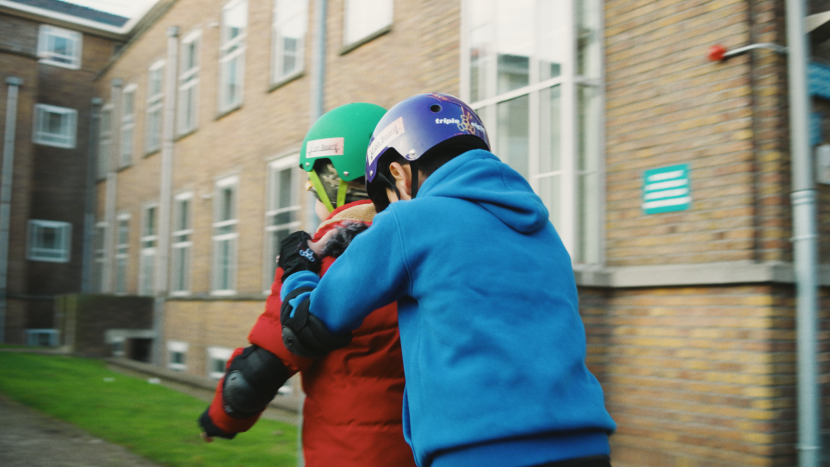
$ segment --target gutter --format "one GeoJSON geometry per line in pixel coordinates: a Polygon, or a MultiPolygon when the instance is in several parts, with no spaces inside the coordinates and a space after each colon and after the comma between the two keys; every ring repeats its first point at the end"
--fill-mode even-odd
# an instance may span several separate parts
{"type": "Polygon", "coordinates": [[[10,235],[10,221],[12,190],[14,170],[14,162],[17,110],[19,88],[23,83],[23,79],[16,77],[7,77],[5,81],[8,86],[4,143],[3,147],[2,176],[0,180],[0,343],[5,343],[6,326],[8,263],[8,255],[10,235]]]}

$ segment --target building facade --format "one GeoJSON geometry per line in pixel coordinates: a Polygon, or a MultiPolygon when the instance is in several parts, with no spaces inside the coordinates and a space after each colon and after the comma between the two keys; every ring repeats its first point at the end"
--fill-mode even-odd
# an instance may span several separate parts
{"type": "Polygon", "coordinates": [[[86,266],[85,245],[89,236],[88,221],[94,214],[87,200],[92,187],[89,171],[91,131],[97,127],[93,83],[118,46],[127,40],[125,18],[53,0],[21,0],[0,2],[0,67],[3,77],[0,116],[5,121],[0,226],[0,342],[56,345],[59,338],[55,330],[54,299],[56,295],[82,291],[86,266]]]}
{"type": "MultiPolygon", "coordinates": [[[[297,162],[304,133],[320,113],[348,102],[369,102],[388,107],[415,93],[444,92],[457,95],[474,106],[488,128],[493,152],[525,176],[544,202],[572,258],[589,345],[588,364],[606,390],[607,404],[620,429],[611,439],[615,466],[792,466],[797,460],[796,345],[786,56],[764,48],[718,62],[707,60],[707,49],[719,43],[728,50],[759,43],[786,45],[783,0],[652,1],[586,0],[395,1],[391,0],[183,0],[160,1],[93,81],[94,96],[102,99],[99,131],[92,280],[100,293],[155,297],[155,363],[196,375],[219,377],[232,348],[243,346],[272,283],[278,240],[295,229],[313,230],[316,223],[297,162]]],[[[821,306],[819,382],[828,383],[827,288],[830,284],[828,187],[818,183],[821,306]]],[[[820,147],[830,104],[817,77],[812,88],[814,112],[813,144],[820,147]]],[[[821,70],[827,46],[814,36],[814,66],[821,70]]],[[[812,0],[810,14],[822,14],[830,5],[812,0]]]]}

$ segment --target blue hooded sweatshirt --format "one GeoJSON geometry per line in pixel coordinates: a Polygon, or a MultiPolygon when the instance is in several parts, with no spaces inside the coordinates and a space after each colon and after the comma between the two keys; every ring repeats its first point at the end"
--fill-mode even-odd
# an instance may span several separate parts
{"type": "Polygon", "coordinates": [[[311,286],[309,310],[337,335],[356,329],[371,311],[396,300],[406,380],[403,412],[404,434],[420,467],[469,466],[522,466],[609,453],[608,436],[616,427],[605,407],[601,386],[585,365],[586,337],[578,309],[578,297],[570,258],[551,222],[542,201],[520,175],[489,152],[474,149],[446,163],[425,180],[414,200],[394,203],[375,217],[372,227],[358,236],[322,279],[311,273],[295,273],[283,284],[282,297],[299,287],[311,286]]]}

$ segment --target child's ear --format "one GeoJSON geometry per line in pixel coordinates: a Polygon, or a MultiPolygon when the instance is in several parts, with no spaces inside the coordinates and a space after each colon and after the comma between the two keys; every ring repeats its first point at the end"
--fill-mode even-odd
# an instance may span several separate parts
{"type": "Polygon", "coordinates": [[[407,196],[411,191],[411,171],[409,163],[405,166],[397,162],[392,162],[389,167],[390,173],[395,180],[395,184],[402,183],[405,188],[407,196]]]}

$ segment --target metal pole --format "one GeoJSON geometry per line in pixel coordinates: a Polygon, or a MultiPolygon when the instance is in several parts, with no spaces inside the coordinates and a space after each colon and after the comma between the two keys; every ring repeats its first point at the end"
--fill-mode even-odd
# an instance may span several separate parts
{"type": "Polygon", "coordinates": [[[86,190],[83,235],[83,247],[82,270],[81,293],[93,293],[92,272],[94,260],[93,239],[95,225],[96,189],[96,177],[98,138],[99,114],[103,99],[93,98],[91,102],[90,128],[89,133],[86,190]]]}
{"type": "Polygon", "coordinates": [[[794,263],[797,297],[796,312],[797,334],[798,388],[798,446],[800,467],[819,467],[821,454],[820,425],[820,397],[817,376],[817,259],[816,194],[808,133],[809,125],[810,105],[806,76],[809,48],[804,24],[806,10],[804,0],[786,0],[787,35],[789,56],[788,69],[790,109],[790,145],[792,164],[792,188],[794,263]]]}
{"type": "Polygon", "coordinates": [[[7,306],[8,260],[11,203],[14,167],[14,155],[18,96],[19,88],[23,83],[22,78],[12,77],[7,77],[5,82],[8,86],[5,129],[2,166],[2,177],[0,181],[0,343],[5,343],[7,306]]]}
{"type": "Polygon", "coordinates": [[[113,107],[110,116],[109,126],[111,142],[108,146],[108,154],[99,153],[99,157],[105,159],[107,169],[105,199],[105,240],[102,293],[113,293],[115,288],[114,273],[115,268],[114,261],[114,252],[116,241],[117,229],[116,212],[118,173],[117,175],[118,164],[115,156],[118,145],[117,141],[120,134],[116,129],[120,121],[120,108],[122,80],[114,77],[111,82],[111,103],[113,107]]]}
{"type": "Polygon", "coordinates": [[[169,256],[172,192],[173,155],[175,131],[175,110],[177,86],[178,42],[179,30],[178,26],[172,26],[167,29],[168,44],[162,135],[159,213],[159,227],[155,260],[154,309],[154,315],[153,319],[155,332],[154,361],[156,365],[162,365],[164,333],[164,311],[168,286],[168,263],[169,256]]]}

